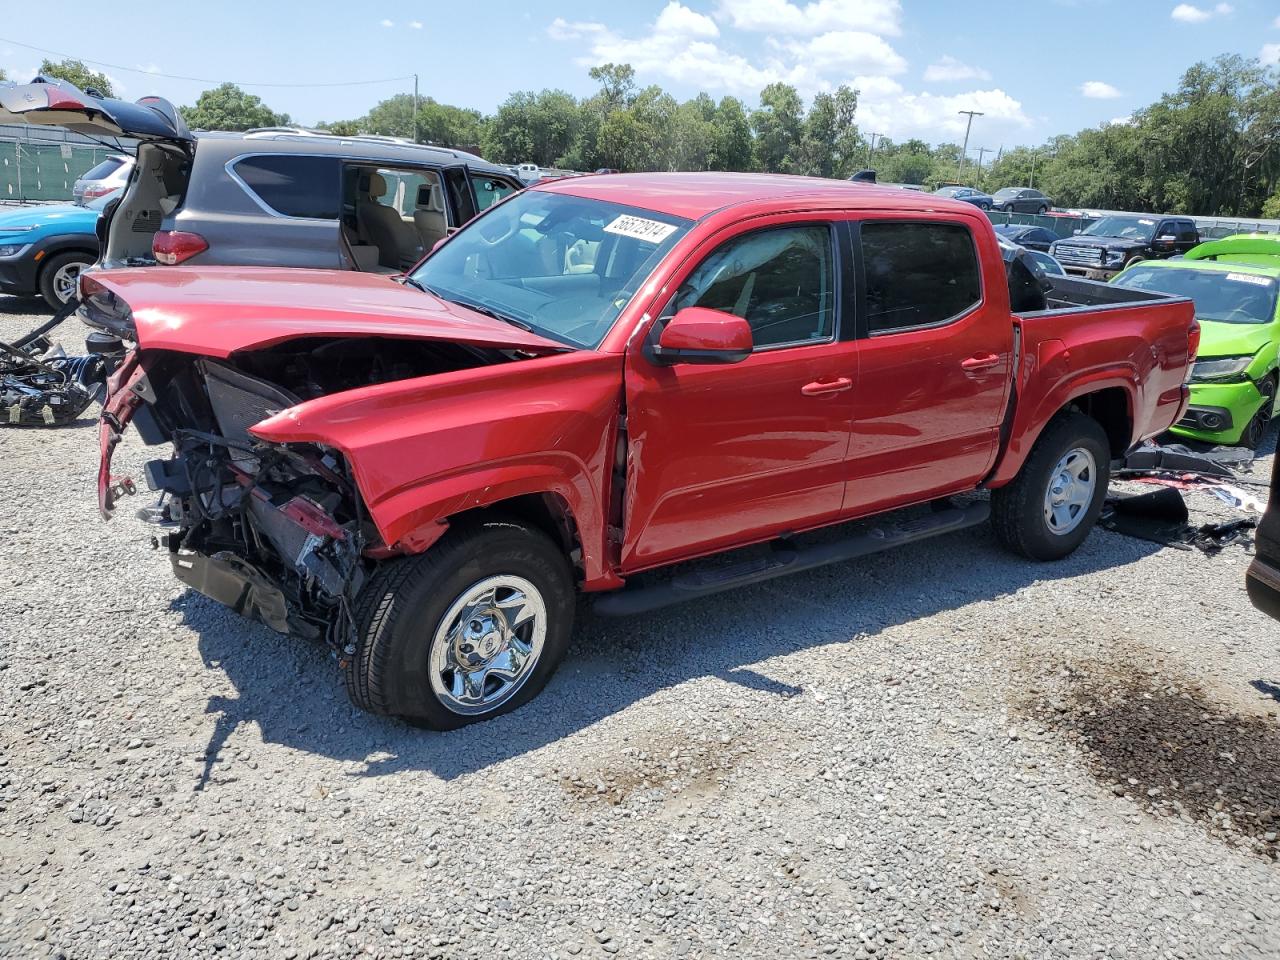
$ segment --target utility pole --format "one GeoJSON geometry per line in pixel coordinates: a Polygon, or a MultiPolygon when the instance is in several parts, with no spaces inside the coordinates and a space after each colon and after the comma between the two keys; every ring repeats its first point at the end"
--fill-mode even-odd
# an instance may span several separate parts
{"type": "Polygon", "coordinates": [[[1034,187],[1034,177],[1036,162],[1038,155],[1038,150],[1031,150],[1031,171],[1028,186],[1030,188],[1034,187]]]}
{"type": "Polygon", "coordinates": [[[418,140],[418,110],[419,104],[418,79],[418,73],[413,75],[414,84],[413,105],[413,137],[415,144],[418,140]]]}
{"type": "Polygon", "coordinates": [[[961,154],[960,161],[957,171],[957,178],[958,180],[963,168],[967,154],[967,147],[971,130],[972,123],[975,116],[983,116],[985,112],[971,111],[958,111],[958,115],[967,115],[968,119],[966,128],[966,132],[961,154]]]}
{"type": "Polygon", "coordinates": [[[979,156],[978,157],[977,168],[979,175],[982,170],[983,158],[987,152],[994,152],[987,148],[977,148],[979,156]]]}
{"type": "Polygon", "coordinates": [[[884,138],[884,133],[872,133],[867,158],[866,166],[870,168],[877,138],[884,138]]]}

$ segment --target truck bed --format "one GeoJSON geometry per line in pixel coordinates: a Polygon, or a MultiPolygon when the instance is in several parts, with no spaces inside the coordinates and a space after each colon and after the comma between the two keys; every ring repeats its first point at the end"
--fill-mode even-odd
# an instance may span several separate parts
{"type": "Polygon", "coordinates": [[[1057,315],[1074,312],[1092,312],[1114,308],[1125,308],[1161,302],[1166,302],[1187,299],[1155,292],[1124,288],[1107,283],[1071,276],[1053,276],[1051,280],[1053,288],[1047,296],[1048,306],[1045,310],[1017,313],[1020,317],[1029,318],[1047,315],[1057,315]]]}

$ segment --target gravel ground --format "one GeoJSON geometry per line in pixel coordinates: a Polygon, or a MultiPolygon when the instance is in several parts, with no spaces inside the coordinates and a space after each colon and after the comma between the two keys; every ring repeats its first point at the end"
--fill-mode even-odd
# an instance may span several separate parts
{"type": "MultiPolygon", "coordinates": [[[[582,617],[570,658],[542,696],[516,714],[453,734],[430,734],[350,708],[334,662],[319,648],[275,635],[178,586],[129,509],[107,525],[94,512],[95,429],[88,419],[62,430],[0,430],[0,749],[0,956],[86,958],[227,957],[1163,957],[1280,956],[1280,877],[1275,860],[1280,817],[1280,660],[1275,625],[1249,607],[1241,582],[1249,554],[1238,544],[1211,558],[1097,531],[1069,561],[1043,567],[1003,554],[985,528],[625,622],[582,617]]],[[[9,339],[46,315],[34,302],[0,298],[0,339],[9,339]]],[[[1196,520],[1230,516],[1205,493],[1188,496],[1196,520]]],[[[145,453],[127,441],[116,462],[136,471],[145,453]]],[[[63,332],[73,350],[82,332],[73,320],[63,332]]],[[[1270,455],[1249,479],[1266,479],[1270,455]]]]}

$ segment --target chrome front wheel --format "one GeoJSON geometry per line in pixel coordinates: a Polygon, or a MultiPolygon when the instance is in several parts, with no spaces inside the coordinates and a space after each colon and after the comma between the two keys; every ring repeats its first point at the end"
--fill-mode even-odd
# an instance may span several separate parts
{"type": "Polygon", "coordinates": [[[53,275],[52,284],[55,295],[61,304],[66,304],[76,293],[76,286],[78,278],[86,265],[82,263],[73,261],[65,264],[55,271],[53,275]]]}
{"type": "Polygon", "coordinates": [[[1044,495],[1044,520],[1050,531],[1058,536],[1070,533],[1083,521],[1093,500],[1098,478],[1097,466],[1093,453],[1082,447],[1076,447],[1068,451],[1057,463],[1050,475],[1049,483],[1044,495]]]}
{"type": "Polygon", "coordinates": [[[546,640],[548,622],[547,605],[534,583],[520,576],[502,574],[485,578],[469,586],[453,601],[437,625],[431,642],[430,685],[441,704],[454,713],[466,716],[489,713],[513,697],[535,671],[546,640]]]}

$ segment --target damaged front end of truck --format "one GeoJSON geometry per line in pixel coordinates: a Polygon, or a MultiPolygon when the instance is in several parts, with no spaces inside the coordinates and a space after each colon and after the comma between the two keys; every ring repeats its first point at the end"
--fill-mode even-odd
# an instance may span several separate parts
{"type": "MultiPolygon", "coordinates": [[[[271,443],[253,434],[254,427],[281,414],[292,415],[309,401],[380,384],[392,384],[535,356],[538,352],[511,346],[351,334],[340,324],[318,324],[313,334],[255,343],[253,333],[220,356],[174,348],[157,335],[162,347],[149,350],[147,330],[139,332],[136,313],[104,283],[88,282],[81,317],[88,324],[138,344],[111,377],[100,423],[99,508],[107,518],[122,498],[144,486],[159,498],[136,513],[154,527],[153,544],[167,553],[177,578],[193,589],[278,632],[327,641],[340,655],[352,652],[354,602],[375,564],[405,550],[405,544],[387,544],[369,513],[348,459],[340,450],[320,443],[271,443]],[[169,455],[147,460],[139,480],[112,472],[113,453],[130,425],[149,448],[169,447],[169,455]]],[[[143,319],[153,325],[174,322],[172,315],[159,308],[143,319]]]]}

